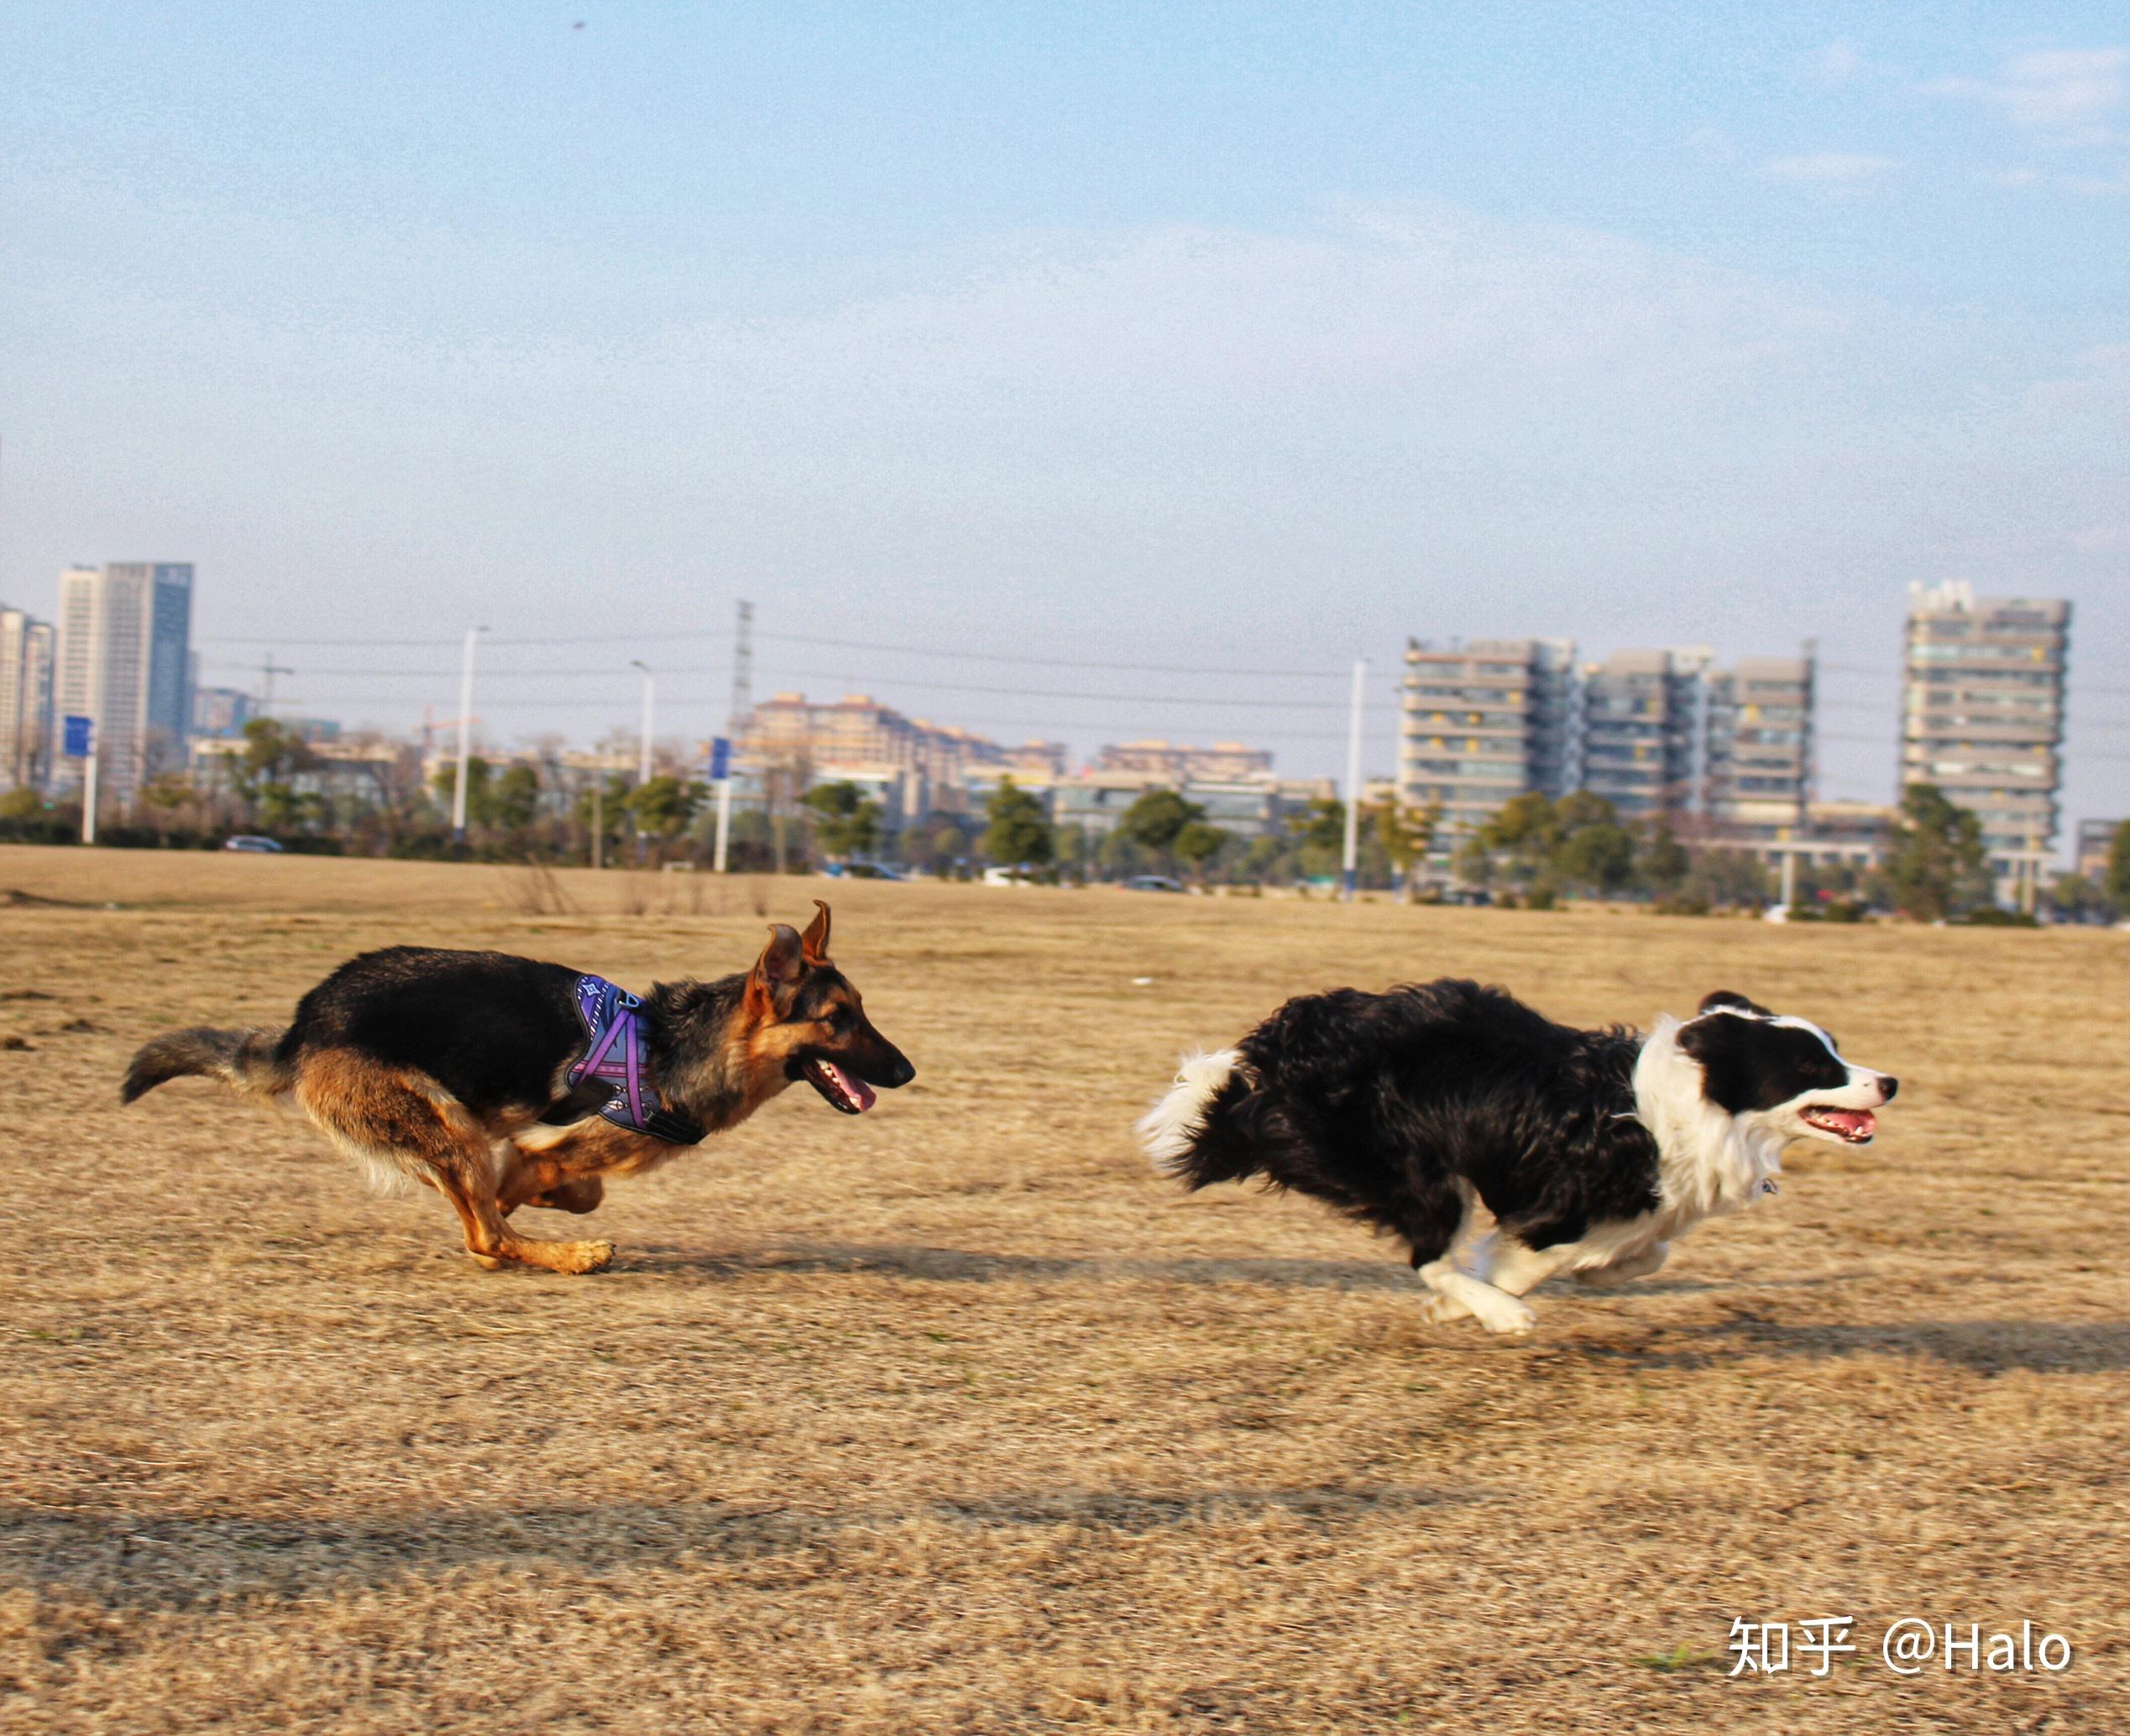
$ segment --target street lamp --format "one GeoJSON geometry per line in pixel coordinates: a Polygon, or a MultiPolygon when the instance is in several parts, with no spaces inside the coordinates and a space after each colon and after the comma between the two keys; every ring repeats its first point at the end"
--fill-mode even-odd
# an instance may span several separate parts
{"type": "Polygon", "coordinates": [[[639,785],[649,782],[652,774],[652,767],[655,675],[643,661],[631,659],[631,666],[643,672],[643,713],[640,746],[638,776],[639,785]]]}
{"type": "Polygon", "coordinates": [[[453,841],[463,845],[466,839],[473,677],[477,635],[488,630],[484,625],[468,629],[464,642],[458,721],[458,746],[453,807],[453,841]]]}

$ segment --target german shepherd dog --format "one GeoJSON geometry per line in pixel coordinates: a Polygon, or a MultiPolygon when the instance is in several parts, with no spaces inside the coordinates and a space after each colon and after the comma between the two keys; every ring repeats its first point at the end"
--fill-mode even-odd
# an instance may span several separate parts
{"type": "Polygon", "coordinates": [[[829,906],[817,899],[818,913],[803,933],[779,923],[752,969],[712,981],[659,983],[641,1001],[563,965],[495,953],[400,946],[361,955],[342,965],[301,999],[286,1030],[194,1028],[158,1036],[137,1052],[121,1088],[125,1103],[174,1077],[207,1075],[256,1098],[291,1097],[335,1143],[385,1179],[405,1174],[441,1191],[458,1213],[468,1253],[489,1269],[515,1263],[572,1274],[600,1270],[615,1253],[607,1241],[542,1241],[519,1235],[508,1221],[521,1205],[588,1213],[600,1203],[605,1178],[642,1174],[707,1135],[733,1127],[800,1078],[842,1113],[861,1114],[875,1102],[874,1089],[908,1085],[915,1069],[869,1022],[856,990],[829,959],[829,906]],[[604,1048],[593,1007],[615,1013],[604,1048]],[[591,1064],[626,1050],[625,1085],[620,1064],[591,1064]]]}

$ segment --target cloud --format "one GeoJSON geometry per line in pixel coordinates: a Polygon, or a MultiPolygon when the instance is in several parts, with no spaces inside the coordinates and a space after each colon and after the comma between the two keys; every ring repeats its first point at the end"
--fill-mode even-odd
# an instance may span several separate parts
{"type": "Polygon", "coordinates": [[[1841,38],[1829,43],[1813,57],[1813,71],[1820,82],[1830,86],[1845,83],[1856,76],[1862,69],[1863,57],[1857,45],[1850,39],[1841,38]]]}
{"type": "Polygon", "coordinates": [[[1766,164],[1763,172],[1771,178],[1790,182],[1854,187],[1873,181],[1900,166],[1894,159],[1871,154],[1841,153],[1819,153],[1780,157],[1766,164]]]}
{"type": "Polygon", "coordinates": [[[2126,165],[2110,174],[2072,174],[2047,173],[2027,167],[1997,171],[1983,177],[1990,184],[2012,191],[2034,191],[2066,193],[2082,197],[2130,197],[2130,165],[2126,165]]]}
{"type": "Polygon", "coordinates": [[[2016,55],[2004,62],[1993,79],[1950,77],[1923,86],[1925,94],[1976,102],[1995,111],[2013,125],[2065,137],[2075,142],[2101,142],[2112,135],[2106,122],[2130,99],[2130,48],[2106,47],[2096,49],[2036,50],[2016,55]]]}

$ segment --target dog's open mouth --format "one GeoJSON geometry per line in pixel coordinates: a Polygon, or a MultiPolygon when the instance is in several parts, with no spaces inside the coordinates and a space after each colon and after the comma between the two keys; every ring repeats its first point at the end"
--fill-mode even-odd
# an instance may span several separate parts
{"type": "Polygon", "coordinates": [[[1876,1116],[1872,1111],[1839,1108],[1825,1106],[1808,1106],[1800,1110],[1800,1117],[1811,1126],[1854,1145],[1870,1143],[1876,1133],[1876,1116]]]}
{"type": "Polygon", "coordinates": [[[802,1072],[819,1094],[840,1111],[852,1115],[861,1114],[873,1106],[877,1098],[874,1090],[862,1080],[830,1061],[810,1059],[803,1063],[802,1072]]]}

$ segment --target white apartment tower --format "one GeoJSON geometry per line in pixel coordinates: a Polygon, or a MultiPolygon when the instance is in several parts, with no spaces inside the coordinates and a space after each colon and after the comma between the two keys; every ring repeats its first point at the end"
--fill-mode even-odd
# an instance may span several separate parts
{"type": "Polygon", "coordinates": [[[1977,813],[1992,868],[2003,881],[2031,876],[2054,844],[2058,829],[2070,604],[2063,599],[1977,599],[1968,584],[1912,585],[1907,629],[1902,728],[1901,785],[1934,784],[1954,803],[1977,813]]]}
{"type": "Polygon", "coordinates": [[[1808,822],[1814,768],[1815,658],[1806,656],[1744,658],[1731,669],[1711,672],[1706,678],[1705,808],[1712,834],[1719,841],[1732,845],[1787,840],[1801,835],[1808,822]]]}
{"type": "Polygon", "coordinates": [[[1476,640],[1442,648],[1417,640],[1409,642],[1403,689],[1398,785],[1400,803],[1412,808],[1441,810],[1441,841],[1452,844],[1484,825],[1510,798],[1533,790],[1557,798],[1573,787],[1576,689],[1573,645],[1564,639],[1476,640]]]}
{"type": "MultiPolygon", "coordinates": [[[[102,789],[117,802],[128,802],[144,781],[160,769],[181,764],[190,725],[189,647],[192,567],[188,563],[124,562],[98,569],[78,566],[61,574],[54,714],[86,715],[96,719],[102,789]]],[[[76,768],[55,766],[62,777],[76,768]]]]}
{"type": "Polygon", "coordinates": [[[55,634],[51,624],[38,621],[19,609],[0,606],[0,789],[40,785],[49,766],[49,749],[52,736],[52,703],[55,634]]]}

